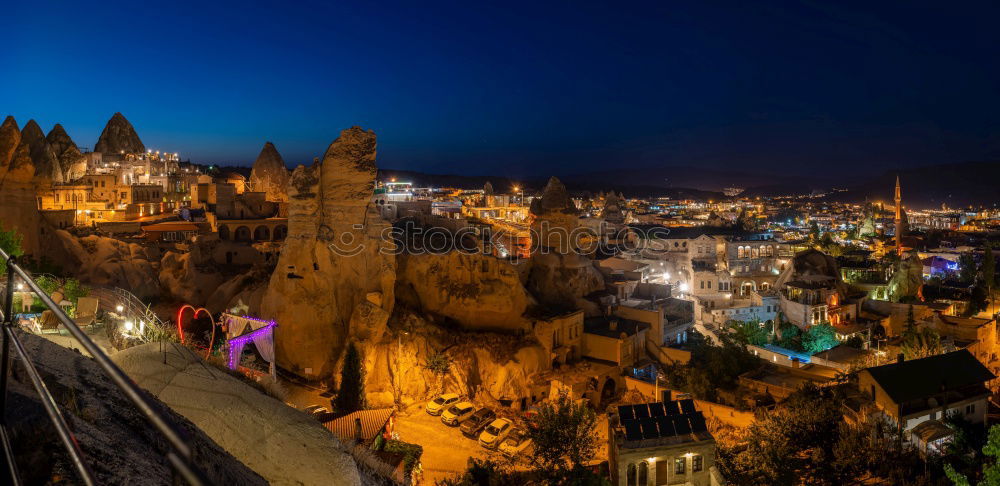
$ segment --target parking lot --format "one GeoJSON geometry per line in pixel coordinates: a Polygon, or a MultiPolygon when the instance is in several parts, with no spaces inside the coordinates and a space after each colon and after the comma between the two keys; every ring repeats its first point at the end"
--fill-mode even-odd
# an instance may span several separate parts
{"type": "Polygon", "coordinates": [[[442,423],[439,416],[431,416],[424,411],[424,403],[411,407],[396,417],[395,430],[399,435],[400,440],[418,444],[423,447],[423,454],[421,458],[424,474],[424,484],[434,484],[437,480],[450,477],[465,470],[470,457],[484,458],[489,453],[480,446],[476,440],[465,437],[457,427],[450,427],[442,423]]]}

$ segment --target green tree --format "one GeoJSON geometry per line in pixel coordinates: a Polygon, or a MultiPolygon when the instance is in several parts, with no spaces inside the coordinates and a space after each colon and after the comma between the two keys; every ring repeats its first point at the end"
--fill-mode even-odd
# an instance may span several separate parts
{"type": "Polygon", "coordinates": [[[940,335],[933,329],[926,327],[919,327],[912,330],[903,330],[901,349],[906,359],[915,359],[927,357],[939,354],[942,352],[940,340],[940,335]]]}
{"type": "Polygon", "coordinates": [[[971,284],[974,282],[978,269],[974,256],[970,253],[963,253],[959,258],[959,271],[958,278],[962,283],[971,284]]]}
{"type": "MultiPolygon", "coordinates": [[[[0,221],[0,248],[9,255],[17,257],[23,255],[22,241],[22,237],[15,229],[7,230],[3,230],[4,225],[0,221]]],[[[7,263],[6,259],[0,258],[0,275],[5,275],[6,271],[7,263]]]]}
{"type": "Polygon", "coordinates": [[[802,349],[806,352],[812,354],[821,352],[836,346],[839,342],[836,337],[836,331],[830,324],[818,324],[810,327],[801,337],[802,349]]]}
{"type": "Polygon", "coordinates": [[[987,242],[985,246],[983,264],[981,268],[981,271],[986,291],[986,297],[989,302],[992,303],[992,293],[996,278],[995,263],[993,252],[993,243],[987,242]]]}
{"type": "Polygon", "coordinates": [[[361,361],[361,356],[353,342],[349,342],[342,365],[340,385],[338,392],[332,404],[337,414],[345,414],[364,409],[365,405],[364,386],[364,372],[361,361]]]}
{"type": "Polygon", "coordinates": [[[911,303],[908,307],[908,312],[907,317],[905,323],[905,327],[904,332],[911,332],[915,331],[916,327],[916,322],[914,317],[913,306],[911,303]]]}
{"type": "MultiPolygon", "coordinates": [[[[977,482],[975,486],[1000,486],[1000,425],[993,425],[989,431],[987,442],[982,450],[984,455],[992,458],[992,464],[983,463],[981,474],[982,479],[977,482]]],[[[945,464],[945,472],[949,479],[957,486],[972,486],[972,484],[966,475],[959,472],[950,464],[945,464]]]]}
{"type": "Polygon", "coordinates": [[[757,319],[745,321],[730,320],[726,326],[732,329],[737,340],[742,343],[760,346],[768,343],[771,331],[757,319]]]}
{"type": "Polygon", "coordinates": [[[596,414],[592,408],[565,398],[561,398],[554,402],[547,402],[541,406],[537,414],[531,419],[527,433],[534,443],[535,453],[532,459],[536,471],[551,473],[555,477],[564,477],[572,471],[579,469],[594,456],[599,446],[598,438],[595,430],[596,414]]]}

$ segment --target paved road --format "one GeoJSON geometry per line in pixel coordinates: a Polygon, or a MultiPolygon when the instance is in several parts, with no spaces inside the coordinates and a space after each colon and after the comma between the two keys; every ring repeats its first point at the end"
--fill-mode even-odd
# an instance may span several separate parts
{"type": "Polygon", "coordinates": [[[457,427],[449,427],[440,422],[440,418],[428,415],[421,407],[412,407],[406,411],[406,415],[401,414],[397,418],[395,428],[400,440],[418,444],[423,447],[423,455],[421,459],[424,473],[424,484],[435,484],[438,480],[451,477],[465,470],[470,457],[484,458],[489,453],[474,440],[466,438],[457,427]]]}

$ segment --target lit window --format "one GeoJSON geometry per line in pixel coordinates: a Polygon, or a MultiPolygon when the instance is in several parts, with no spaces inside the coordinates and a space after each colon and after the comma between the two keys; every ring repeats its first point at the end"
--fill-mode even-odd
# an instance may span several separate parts
{"type": "Polygon", "coordinates": [[[699,455],[692,456],[692,472],[699,472],[703,470],[703,456],[699,455]]]}
{"type": "Polygon", "coordinates": [[[674,473],[680,475],[685,474],[686,466],[686,458],[682,456],[675,459],[674,464],[674,473]]]}

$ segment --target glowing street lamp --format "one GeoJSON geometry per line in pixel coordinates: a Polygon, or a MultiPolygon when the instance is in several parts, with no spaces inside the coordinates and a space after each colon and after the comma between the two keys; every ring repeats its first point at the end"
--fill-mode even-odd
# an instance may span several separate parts
{"type": "Polygon", "coordinates": [[[123,312],[123,306],[121,305],[117,305],[116,308],[116,312],[119,313],[123,312]]]}

